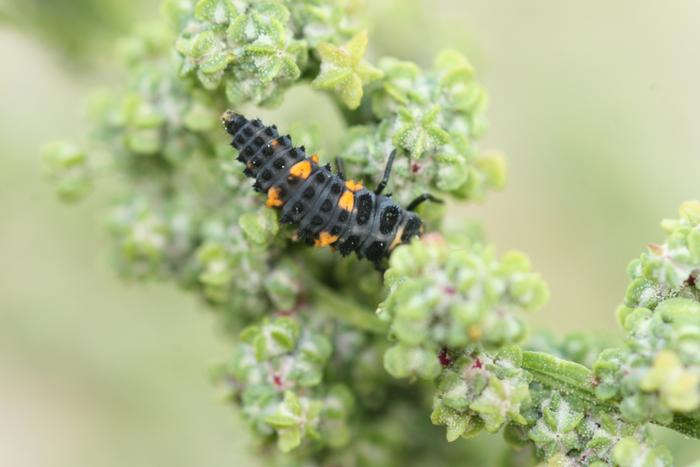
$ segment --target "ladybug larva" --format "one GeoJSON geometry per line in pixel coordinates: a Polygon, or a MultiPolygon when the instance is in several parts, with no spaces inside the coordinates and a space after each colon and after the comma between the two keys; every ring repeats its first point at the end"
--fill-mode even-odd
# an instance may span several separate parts
{"type": "Polygon", "coordinates": [[[378,267],[397,245],[408,242],[423,233],[423,222],[413,210],[425,200],[441,201],[429,194],[420,195],[405,208],[393,202],[390,196],[381,195],[390,177],[395,150],[389,157],[382,180],[374,191],[368,190],[361,182],[345,179],[340,159],[336,159],[336,174],[332,173],[329,165],[321,166],[316,155],[308,157],[303,147],[294,147],[289,135],[279,136],[276,126],[265,126],[259,119],[249,120],[241,115],[228,110],[222,116],[222,121],[228,133],[233,137],[231,145],[239,151],[238,160],[245,164],[244,175],[255,179],[253,187],[258,192],[267,193],[266,206],[281,209],[280,222],[297,225],[299,239],[319,247],[332,246],[345,256],[355,251],[359,258],[366,258],[378,267]]]}

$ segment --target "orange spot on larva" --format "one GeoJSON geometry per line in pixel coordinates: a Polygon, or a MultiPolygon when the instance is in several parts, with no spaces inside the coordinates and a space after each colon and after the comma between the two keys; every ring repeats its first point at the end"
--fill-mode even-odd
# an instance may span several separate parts
{"type": "Polygon", "coordinates": [[[310,160],[317,164],[318,164],[320,159],[317,153],[315,153],[311,156],[310,160]]]}
{"type": "Polygon", "coordinates": [[[275,149],[281,144],[275,139],[274,139],[270,141],[270,146],[274,149],[275,149]]]}
{"type": "Polygon", "coordinates": [[[266,203],[266,207],[279,207],[283,205],[283,201],[280,197],[280,188],[272,186],[268,191],[268,195],[266,203]]]}
{"type": "Polygon", "coordinates": [[[311,170],[311,164],[308,160],[304,160],[297,163],[290,168],[289,175],[300,178],[305,179],[309,177],[311,170]]]}
{"type": "Polygon", "coordinates": [[[340,198],[338,202],[339,207],[347,211],[352,211],[354,206],[354,194],[350,191],[344,191],[340,198]]]}
{"type": "Polygon", "coordinates": [[[357,192],[363,188],[363,184],[361,182],[357,182],[353,180],[347,180],[345,184],[348,189],[353,192],[357,192]]]}
{"type": "Polygon", "coordinates": [[[330,245],[336,241],[340,238],[336,235],[332,235],[327,232],[321,232],[318,239],[315,240],[315,246],[321,248],[330,245]]]}

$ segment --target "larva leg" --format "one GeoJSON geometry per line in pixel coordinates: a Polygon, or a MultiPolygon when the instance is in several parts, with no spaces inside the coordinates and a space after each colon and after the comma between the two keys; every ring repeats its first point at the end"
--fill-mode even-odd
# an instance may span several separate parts
{"type": "Polygon", "coordinates": [[[391,173],[393,164],[396,154],[396,148],[390,154],[386,165],[382,179],[378,185],[375,190],[375,194],[378,195],[382,193],[388,183],[391,173]]]}
{"type": "Polygon", "coordinates": [[[439,203],[444,203],[443,199],[440,199],[429,193],[423,193],[414,199],[406,208],[407,211],[414,211],[419,205],[428,200],[432,202],[439,203]]]}
{"type": "Polygon", "coordinates": [[[345,173],[343,160],[339,156],[335,158],[335,163],[336,173],[341,179],[345,180],[345,173]]]}

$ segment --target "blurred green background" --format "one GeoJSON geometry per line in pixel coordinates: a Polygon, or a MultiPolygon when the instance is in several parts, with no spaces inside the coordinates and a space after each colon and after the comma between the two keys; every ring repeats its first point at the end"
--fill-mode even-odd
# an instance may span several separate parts
{"type": "MultiPolygon", "coordinates": [[[[90,88],[120,81],[109,46],[119,33],[126,32],[136,13],[129,7],[102,28],[116,2],[105,0],[105,10],[80,8],[87,1],[35,1],[0,3],[0,214],[0,466],[222,466],[261,465],[249,451],[250,439],[233,411],[219,401],[207,378],[208,367],[227,358],[230,346],[202,305],[169,286],[123,284],[110,269],[103,222],[109,194],[101,191],[76,207],[61,206],[41,178],[38,149],[46,141],[64,137],[79,139],[87,130],[83,109],[90,88]],[[81,15],[98,22],[98,36],[78,34],[81,15]]],[[[700,3],[692,0],[603,2],[483,0],[368,0],[374,23],[370,38],[375,55],[393,54],[427,64],[443,46],[466,51],[492,98],[487,146],[501,149],[508,155],[510,174],[507,190],[490,196],[485,205],[455,208],[453,221],[479,220],[501,252],[515,247],[527,252],[551,286],[552,300],[544,312],[532,317],[532,323],[562,332],[580,329],[620,336],[612,314],[626,287],[625,265],[649,243],[661,238],[659,219],[674,216],[680,201],[700,197],[700,85],[700,3]]],[[[665,434],[680,466],[700,457],[700,443],[665,434]]],[[[280,112],[304,108],[294,90],[280,112]]],[[[138,6],[143,17],[156,17],[157,6],[145,2],[138,6]]],[[[328,116],[316,113],[314,120],[323,121],[328,116]]]]}

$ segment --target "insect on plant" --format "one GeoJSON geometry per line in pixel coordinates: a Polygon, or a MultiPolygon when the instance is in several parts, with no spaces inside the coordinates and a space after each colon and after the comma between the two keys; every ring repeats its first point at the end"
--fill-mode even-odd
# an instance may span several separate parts
{"type": "Polygon", "coordinates": [[[688,437],[700,438],[700,202],[683,203],[677,219],[663,221],[666,238],[629,264],[630,282],[616,313],[624,338],[615,343],[585,332],[560,337],[528,330],[526,315],[545,306],[549,289],[523,252],[511,251],[499,256],[474,222],[449,223],[443,207],[423,205],[419,216],[414,210],[425,201],[474,202],[505,185],[506,165],[502,154],[483,147],[488,97],[468,59],[456,50],[443,50],[427,68],[395,57],[365,58],[369,35],[355,0],[165,0],[163,28],[147,28],[131,37],[123,49],[128,75],[121,90],[99,98],[92,110],[97,150],[91,156],[78,145],[61,143],[46,147],[45,167],[61,198],[74,202],[91,191],[100,166],[121,174],[124,188],[110,219],[116,269],[132,281],[166,280],[203,299],[231,335],[231,357],[217,369],[217,379],[265,452],[282,465],[353,466],[495,465],[496,457],[508,465],[672,466],[672,455],[649,426],[663,425],[688,437]],[[334,107],[340,122],[335,170],[303,147],[325,149],[307,114],[274,114],[277,121],[292,117],[294,141],[261,121],[221,109],[272,108],[295,97],[290,88],[307,86],[334,107]],[[290,232],[279,224],[293,225],[299,241],[363,259],[317,254],[288,241],[290,232]],[[479,441],[461,441],[481,433],[501,433],[507,443],[493,453],[479,441]],[[229,133],[234,151],[227,145],[218,119],[229,133]],[[372,274],[372,262],[384,275],[372,274]],[[107,154],[110,161],[93,160],[107,154]]]}
{"type": "Polygon", "coordinates": [[[299,225],[298,238],[310,245],[335,247],[344,257],[355,251],[359,258],[365,258],[380,268],[383,260],[389,256],[396,246],[407,243],[423,234],[423,222],[413,211],[424,201],[443,202],[429,193],[420,194],[404,208],[393,202],[390,195],[382,194],[389,181],[396,150],[391,152],[382,178],[374,191],[370,191],[360,182],[346,179],[341,158],[336,158],[336,174],[331,172],[330,165],[322,166],[316,154],[308,157],[304,147],[293,147],[290,135],[280,136],[275,126],[266,126],[258,119],[250,120],[229,110],[222,115],[222,121],[228,133],[233,137],[231,145],[239,151],[238,160],[246,165],[245,175],[255,179],[254,190],[267,194],[267,207],[282,208],[280,222],[299,225]]]}

